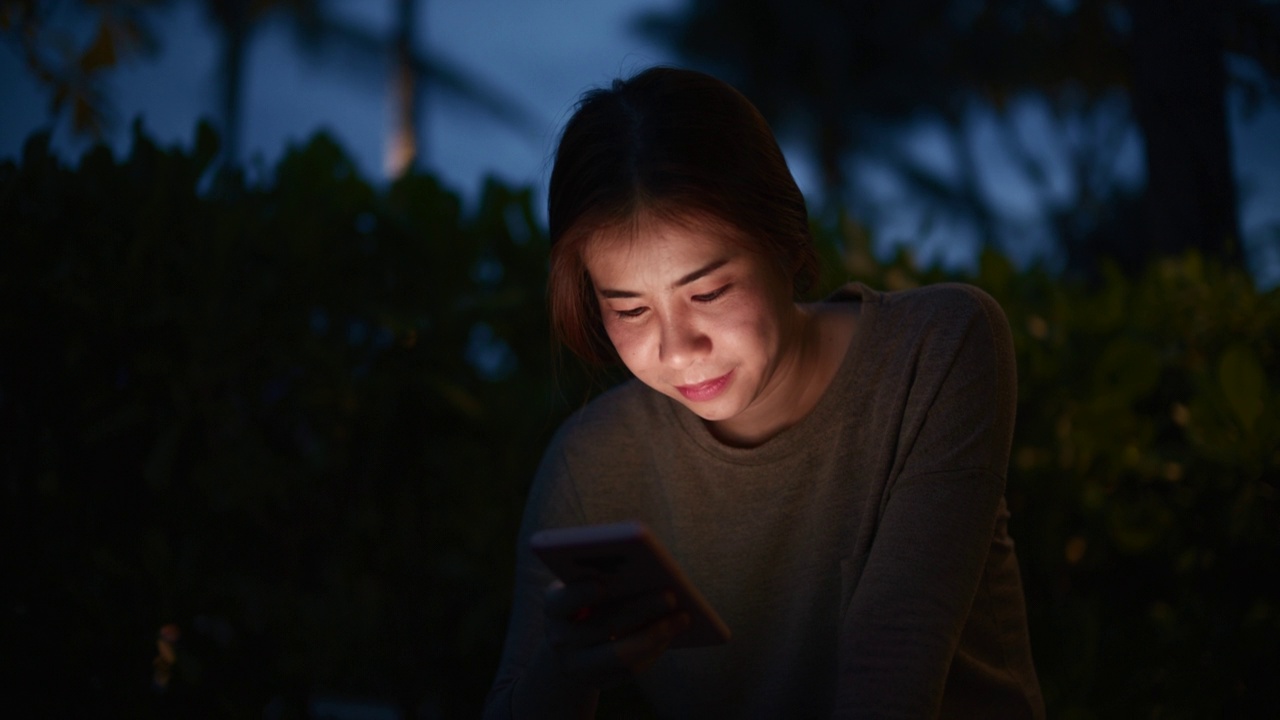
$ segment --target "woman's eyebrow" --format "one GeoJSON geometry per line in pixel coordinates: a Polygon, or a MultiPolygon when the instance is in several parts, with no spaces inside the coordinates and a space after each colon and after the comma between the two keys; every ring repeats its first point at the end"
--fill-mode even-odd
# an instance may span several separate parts
{"type": "MultiPolygon", "coordinates": [[[[713,261],[681,277],[670,286],[673,289],[687,285],[707,275],[728,263],[731,258],[722,258],[713,261]]],[[[635,298],[641,296],[638,292],[624,290],[601,288],[598,293],[605,298],[635,298]]]]}
{"type": "Polygon", "coordinates": [[[672,289],[689,284],[709,274],[729,262],[729,258],[721,258],[710,263],[682,277],[672,285],[672,289]]]}

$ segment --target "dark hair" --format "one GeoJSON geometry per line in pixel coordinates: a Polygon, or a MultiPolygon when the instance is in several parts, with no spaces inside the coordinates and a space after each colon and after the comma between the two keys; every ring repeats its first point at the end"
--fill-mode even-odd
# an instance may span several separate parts
{"type": "Polygon", "coordinates": [[[587,362],[604,364],[618,359],[600,321],[598,305],[583,260],[584,245],[599,233],[622,230],[647,218],[718,229],[728,238],[773,261],[780,275],[798,297],[817,278],[818,262],[810,234],[805,203],[767,122],[743,95],[717,78],[695,71],[658,67],[585,94],[564,129],[551,173],[548,202],[551,253],[548,289],[553,335],[587,362]]]}

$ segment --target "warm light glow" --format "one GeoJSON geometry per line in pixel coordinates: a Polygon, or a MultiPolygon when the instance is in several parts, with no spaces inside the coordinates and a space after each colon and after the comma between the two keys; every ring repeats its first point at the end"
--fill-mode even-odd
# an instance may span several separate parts
{"type": "Polygon", "coordinates": [[[1082,559],[1087,549],[1088,541],[1082,536],[1076,535],[1068,539],[1065,546],[1065,556],[1066,562],[1070,565],[1077,565],[1082,559]]]}
{"type": "Polygon", "coordinates": [[[176,645],[181,637],[180,628],[175,624],[166,624],[160,628],[156,641],[157,655],[153,661],[153,681],[155,688],[166,689],[172,680],[173,670],[176,663],[176,645]]]}

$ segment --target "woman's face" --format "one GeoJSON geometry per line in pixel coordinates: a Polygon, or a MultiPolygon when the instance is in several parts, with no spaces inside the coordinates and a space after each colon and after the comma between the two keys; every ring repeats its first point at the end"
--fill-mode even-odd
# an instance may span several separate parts
{"type": "Polygon", "coordinates": [[[643,383],[685,405],[702,419],[729,427],[750,427],[769,422],[773,412],[786,402],[782,379],[793,353],[797,310],[788,287],[762,258],[710,230],[656,222],[647,224],[632,237],[599,237],[589,242],[583,258],[594,287],[605,329],[622,362],[643,383]]]}

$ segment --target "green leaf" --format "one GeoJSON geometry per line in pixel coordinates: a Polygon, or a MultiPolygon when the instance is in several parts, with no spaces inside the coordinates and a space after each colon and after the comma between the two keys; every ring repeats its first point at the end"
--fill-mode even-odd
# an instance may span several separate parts
{"type": "Polygon", "coordinates": [[[1109,533],[1118,550],[1129,555],[1139,555],[1153,551],[1174,525],[1174,515],[1168,506],[1157,497],[1148,495],[1134,498],[1113,498],[1108,507],[1107,521],[1109,533]]]}
{"type": "Polygon", "coordinates": [[[994,250],[988,248],[983,250],[979,259],[979,267],[978,284],[989,291],[1003,294],[1011,284],[1015,274],[1015,269],[1009,259],[994,250]]]}
{"type": "Polygon", "coordinates": [[[1094,366],[1095,383],[1105,397],[1126,402],[1131,402],[1148,394],[1158,386],[1162,364],[1159,350],[1150,343],[1121,336],[1110,341],[1094,366]]]}
{"type": "Polygon", "coordinates": [[[1228,347],[1221,356],[1218,370],[1219,382],[1230,406],[1246,431],[1252,431],[1256,421],[1263,411],[1263,398],[1268,396],[1267,380],[1262,365],[1253,349],[1245,345],[1237,343],[1228,347]]]}

